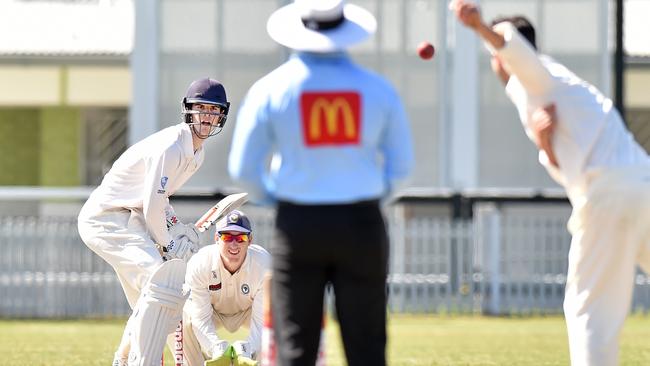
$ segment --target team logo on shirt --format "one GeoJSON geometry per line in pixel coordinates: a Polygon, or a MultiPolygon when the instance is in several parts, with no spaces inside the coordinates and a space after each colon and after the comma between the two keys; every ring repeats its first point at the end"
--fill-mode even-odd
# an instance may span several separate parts
{"type": "Polygon", "coordinates": [[[160,194],[164,194],[165,192],[165,187],[168,181],[168,177],[167,176],[163,176],[160,181],[161,189],[158,190],[159,195],[160,194]]]}
{"type": "Polygon", "coordinates": [[[306,146],[311,147],[334,145],[358,144],[360,140],[361,118],[361,98],[358,92],[351,91],[341,91],[337,92],[309,92],[301,94],[301,113],[303,136],[306,146]]]}
{"type": "Polygon", "coordinates": [[[219,284],[213,284],[209,285],[209,291],[217,291],[221,289],[222,285],[222,283],[217,283],[219,284]]]}
{"type": "Polygon", "coordinates": [[[129,363],[136,363],[137,359],[138,361],[138,357],[137,353],[133,352],[129,352],[128,359],[129,363]]]}
{"type": "Polygon", "coordinates": [[[247,295],[250,291],[249,285],[248,284],[244,284],[241,286],[241,290],[244,295],[247,295]]]}

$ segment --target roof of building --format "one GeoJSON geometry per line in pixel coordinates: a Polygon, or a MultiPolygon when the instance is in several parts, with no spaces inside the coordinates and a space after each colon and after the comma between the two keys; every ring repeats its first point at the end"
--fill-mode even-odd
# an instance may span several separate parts
{"type": "MultiPolygon", "coordinates": [[[[0,56],[103,56],[128,56],[133,48],[134,25],[134,0],[1,0],[0,5],[0,50],[0,56]]],[[[650,24],[647,20],[647,16],[650,12],[650,0],[625,0],[624,40],[626,53],[636,59],[650,60],[650,43],[647,38],[650,33],[650,24]]]]}
{"type": "Polygon", "coordinates": [[[125,56],[130,53],[133,45],[134,21],[134,11],[133,0],[1,0],[0,5],[0,35],[0,56],[71,56],[98,55],[125,56]]]}

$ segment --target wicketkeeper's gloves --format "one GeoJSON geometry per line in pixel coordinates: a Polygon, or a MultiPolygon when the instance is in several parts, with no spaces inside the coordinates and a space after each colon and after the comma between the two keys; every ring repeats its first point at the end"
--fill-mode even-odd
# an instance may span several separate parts
{"type": "Polygon", "coordinates": [[[253,353],[250,343],[245,341],[235,341],[232,346],[234,351],[233,354],[233,366],[256,366],[259,364],[254,360],[253,353]]]}
{"type": "Polygon", "coordinates": [[[211,352],[212,358],[213,359],[205,361],[204,366],[231,366],[232,356],[234,352],[232,346],[229,346],[227,341],[222,340],[213,345],[211,352]]]}
{"type": "Polygon", "coordinates": [[[258,362],[254,360],[244,356],[236,356],[233,360],[233,365],[236,366],[258,366],[258,362]]]}

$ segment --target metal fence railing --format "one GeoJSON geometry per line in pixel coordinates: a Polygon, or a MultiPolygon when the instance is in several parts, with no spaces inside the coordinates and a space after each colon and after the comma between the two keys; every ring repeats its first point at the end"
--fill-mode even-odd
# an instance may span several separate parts
{"type": "MultiPolygon", "coordinates": [[[[390,271],[388,280],[389,310],[393,312],[515,314],[561,313],[570,238],[565,226],[569,210],[536,211],[532,214],[524,214],[501,205],[479,203],[472,220],[455,220],[437,217],[412,217],[391,213],[387,215],[391,240],[390,271]]],[[[0,317],[95,317],[128,315],[130,310],[112,268],[83,244],[77,233],[76,217],[18,217],[0,216],[0,317]]],[[[247,210],[256,226],[256,242],[268,247],[272,239],[273,215],[268,211],[247,210]]],[[[650,307],[650,278],[640,271],[635,278],[636,286],[632,310],[646,312],[650,307]]]]}

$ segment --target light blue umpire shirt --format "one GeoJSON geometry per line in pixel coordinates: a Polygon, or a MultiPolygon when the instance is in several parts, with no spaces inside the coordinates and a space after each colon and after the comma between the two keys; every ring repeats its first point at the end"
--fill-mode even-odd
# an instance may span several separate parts
{"type": "Polygon", "coordinates": [[[272,204],[278,200],[301,204],[342,204],[371,199],[379,199],[388,195],[398,182],[408,176],[414,165],[412,137],[404,108],[397,92],[384,78],[355,64],[346,52],[326,53],[299,52],[292,55],[289,60],[256,82],[249,90],[239,110],[229,157],[229,173],[234,180],[251,195],[252,200],[261,204],[272,204]]]}

